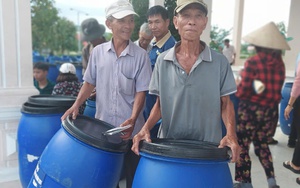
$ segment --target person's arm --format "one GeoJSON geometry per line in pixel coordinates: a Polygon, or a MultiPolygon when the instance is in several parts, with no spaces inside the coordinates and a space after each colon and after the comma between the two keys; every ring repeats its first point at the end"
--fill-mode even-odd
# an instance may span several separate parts
{"type": "Polygon", "coordinates": [[[124,131],[122,132],[126,134],[122,136],[123,139],[127,139],[130,138],[132,133],[134,129],[135,123],[144,106],[145,101],[146,93],[145,91],[140,91],[142,92],[137,92],[135,97],[134,100],[133,108],[132,113],[130,118],[123,122],[120,126],[125,126],[131,124],[132,126],[131,128],[124,131]]]}
{"type": "Polygon", "coordinates": [[[296,100],[296,98],[292,96],[291,96],[286,107],[284,112],[284,116],[286,120],[290,118],[290,113],[293,108],[294,103],[296,100]]]}
{"type": "Polygon", "coordinates": [[[145,124],[141,130],[138,134],[134,136],[133,140],[132,151],[138,155],[139,155],[139,144],[141,140],[146,140],[147,142],[151,142],[150,135],[150,131],[155,125],[159,120],[161,117],[160,103],[160,99],[161,98],[157,97],[156,103],[155,103],[145,124]]]}
{"type": "Polygon", "coordinates": [[[84,47],[82,50],[82,67],[85,71],[86,70],[88,62],[88,57],[89,59],[88,55],[89,56],[88,52],[88,48],[84,47]]]}
{"type": "Polygon", "coordinates": [[[239,145],[238,145],[236,132],[235,125],[235,113],[234,109],[233,104],[230,99],[230,95],[221,97],[221,111],[222,119],[225,125],[227,131],[226,135],[221,141],[219,147],[222,147],[220,148],[227,146],[231,148],[232,153],[232,157],[231,162],[236,162],[238,159],[239,158],[241,149],[239,145]]]}
{"type": "Polygon", "coordinates": [[[72,118],[75,119],[76,119],[77,116],[79,111],[79,108],[86,100],[88,98],[95,87],[95,86],[86,82],[84,82],[84,83],[80,90],[75,102],[74,103],[64,114],[61,118],[62,122],[68,115],[72,114],[72,118]]]}
{"type": "Polygon", "coordinates": [[[298,63],[296,75],[291,91],[290,98],[288,104],[285,109],[284,114],[285,119],[288,119],[290,117],[290,113],[293,108],[294,103],[299,95],[300,95],[300,64],[298,63]]]}
{"type": "Polygon", "coordinates": [[[233,57],[232,65],[236,64],[235,63],[236,56],[236,52],[234,46],[233,47],[233,52],[232,59],[233,57]]]}

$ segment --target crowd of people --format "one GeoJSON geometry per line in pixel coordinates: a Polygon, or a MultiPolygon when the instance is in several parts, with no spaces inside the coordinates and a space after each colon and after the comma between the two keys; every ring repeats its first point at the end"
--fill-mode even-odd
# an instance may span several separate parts
{"type": "MultiPolygon", "coordinates": [[[[168,12],[163,6],[157,5],[150,8],[147,13],[147,23],[142,24],[139,31],[139,40],[131,42],[131,35],[135,26],[134,18],[137,14],[131,4],[126,0],[119,0],[108,6],[105,10],[106,20],[104,25],[112,31],[112,38],[108,42],[103,36],[106,27],[93,18],[83,21],[81,25],[84,39],[89,44],[82,49],[82,57],[84,70],[83,83],[78,82],[74,65],[67,63],[61,65],[56,85],[47,79],[48,67],[42,63],[35,63],[34,68],[34,84],[41,94],[66,95],[77,96],[76,100],[72,107],[65,112],[61,119],[63,120],[69,115],[75,119],[78,114],[82,113],[82,105],[92,95],[96,97],[96,112],[95,117],[116,127],[121,126],[132,125],[132,127],[124,131],[122,138],[128,140],[131,148],[126,154],[124,160],[124,169],[127,188],[132,186],[135,171],[139,161],[139,143],[143,140],[150,142],[154,138],[190,139],[218,143],[219,147],[229,147],[231,151],[231,162],[235,163],[235,188],[252,188],[251,169],[251,160],[249,154],[250,144],[254,144],[254,150],[265,172],[269,188],[278,188],[269,144],[274,144],[274,136],[278,121],[278,107],[281,97],[281,91],[285,78],[285,67],[282,58],[282,50],[288,50],[289,46],[275,24],[271,22],[247,35],[242,39],[255,47],[256,54],[247,59],[241,72],[239,79],[235,80],[231,65],[235,64],[236,55],[235,48],[230,44],[228,39],[224,40],[224,49],[217,51],[212,49],[200,38],[207,25],[209,7],[201,0],[177,0],[173,18],[169,17],[168,12]],[[176,41],[169,29],[172,20],[180,36],[180,40],[176,41]],[[258,92],[254,86],[258,81],[264,88],[258,92]],[[231,97],[236,97],[239,101],[235,108],[231,97]],[[222,132],[221,121],[226,130],[222,132]]],[[[294,128],[297,135],[293,143],[295,148],[292,160],[283,162],[283,166],[295,173],[300,174],[300,161],[299,126],[295,124],[299,122],[300,69],[298,66],[296,79],[294,83],[290,100],[285,110],[285,117],[289,118],[290,111],[294,108],[294,128]]],[[[296,182],[300,185],[300,177],[296,182]]]]}

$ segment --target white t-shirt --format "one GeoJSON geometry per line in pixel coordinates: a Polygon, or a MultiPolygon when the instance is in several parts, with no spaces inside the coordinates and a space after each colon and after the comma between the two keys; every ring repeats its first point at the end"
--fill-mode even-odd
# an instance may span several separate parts
{"type": "Polygon", "coordinates": [[[223,50],[223,54],[227,59],[229,62],[230,63],[232,63],[234,59],[233,58],[235,53],[235,49],[234,46],[230,45],[228,46],[230,47],[224,46],[223,50]]]}

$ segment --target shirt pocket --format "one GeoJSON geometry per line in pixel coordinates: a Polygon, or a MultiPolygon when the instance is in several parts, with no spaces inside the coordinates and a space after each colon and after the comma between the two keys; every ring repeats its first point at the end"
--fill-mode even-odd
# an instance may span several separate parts
{"type": "Polygon", "coordinates": [[[135,81],[133,77],[132,79],[132,76],[124,74],[122,71],[119,77],[118,76],[119,82],[119,91],[124,94],[127,95],[134,95],[135,91],[135,81]]]}

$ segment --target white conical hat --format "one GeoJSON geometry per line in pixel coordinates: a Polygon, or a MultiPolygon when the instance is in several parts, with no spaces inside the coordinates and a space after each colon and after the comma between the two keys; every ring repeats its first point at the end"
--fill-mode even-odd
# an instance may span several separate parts
{"type": "Polygon", "coordinates": [[[243,41],[244,40],[247,42],[256,46],[268,48],[272,49],[285,50],[290,50],[290,46],[289,46],[284,37],[280,32],[274,22],[271,22],[267,24],[243,37],[243,41]]]}

